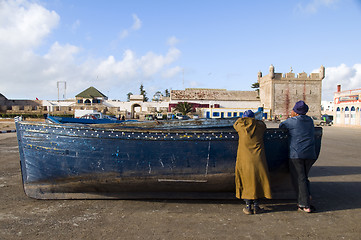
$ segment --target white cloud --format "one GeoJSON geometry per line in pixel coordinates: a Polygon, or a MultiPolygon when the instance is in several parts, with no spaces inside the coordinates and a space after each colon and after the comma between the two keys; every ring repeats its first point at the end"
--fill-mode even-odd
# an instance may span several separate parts
{"type": "Polygon", "coordinates": [[[132,26],[131,29],[134,30],[139,30],[141,27],[142,23],[141,21],[136,14],[133,14],[132,16],[134,21],[132,26]]]}
{"type": "Polygon", "coordinates": [[[80,26],[80,20],[76,20],[72,25],[71,28],[71,30],[74,34],[80,26]]]}
{"type": "Polygon", "coordinates": [[[133,19],[133,23],[132,26],[128,29],[126,29],[122,30],[122,31],[119,35],[119,39],[123,39],[129,36],[130,32],[139,30],[141,27],[142,23],[141,21],[136,14],[134,14],[132,15],[133,19]]]}
{"type": "Polygon", "coordinates": [[[168,69],[166,69],[166,70],[162,72],[162,77],[165,78],[172,78],[179,74],[182,70],[182,68],[178,66],[168,69]]]}
{"type": "Polygon", "coordinates": [[[349,90],[361,87],[361,64],[356,64],[351,67],[344,64],[342,64],[336,67],[327,67],[325,70],[325,79],[323,80],[322,93],[322,100],[333,100],[333,95],[336,90],[338,84],[341,84],[342,90],[349,90]]]}
{"type": "Polygon", "coordinates": [[[180,41],[174,36],[170,37],[167,41],[167,44],[170,46],[174,46],[180,41]]]}
{"type": "Polygon", "coordinates": [[[51,31],[51,30],[57,26],[60,18],[54,11],[50,11],[35,3],[31,3],[24,1],[0,1],[0,42],[1,48],[20,48],[25,49],[29,47],[34,47],[39,45],[46,35],[47,36],[51,31]]]}
{"type": "Polygon", "coordinates": [[[131,80],[137,76],[138,72],[139,65],[139,61],[131,50],[126,50],[123,55],[123,59],[117,62],[114,56],[109,56],[106,60],[99,63],[98,66],[95,71],[96,74],[106,78],[116,78],[120,79],[124,81],[131,80]]]}
{"type": "Polygon", "coordinates": [[[122,31],[119,35],[119,39],[123,39],[127,37],[128,37],[129,33],[129,31],[125,29],[125,30],[122,31]]]}
{"type": "MultiPolygon", "coordinates": [[[[95,86],[106,93],[113,91],[113,97],[118,98],[124,96],[141,81],[147,85],[148,80],[164,77],[164,73],[168,73],[168,77],[172,77],[171,72],[176,72],[178,68],[174,67],[168,70],[173,63],[178,59],[181,53],[179,49],[171,46],[165,54],[158,54],[150,52],[143,56],[136,56],[135,52],[129,49],[125,50],[123,55],[120,59],[115,56],[109,56],[104,59],[88,58],[81,54],[87,54],[86,50],[67,43],[54,42],[44,55],[36,54],[35,49],[41,47],[44,40],[58,24],[60,20],[59,14],[49,10],[38,4],[25,1],[0,1],[0,92],[10,99],[22,98],[33,99],[37,97],[41,99],[57,99],[56,81],[67,81],[67,97],[72,97],[90,86],[95,86]]],[[[135,31],[141,27],[141,22],[137,16],[133,15],[134,22],[130,30],[135,31]]],[[[81,21],[76,21],[73,26],[77,28],[81,21]]],[[[150,89],[155,86],[146,86],[150,89]]]]}
{"type": "Polygon", "coordinates": [[[298,11],[302,13],[307,13],[312,14],[317,13],[320,8],[325,7],[330,7],[335,5],[339,0],[312,0],[307,3],[308,4],[298,3],[296,6],[296,11],[298,11]]]}
{"type": "Polygon", "coordinates": [[[72,63],[74,59],[74,55],[78,53],[79,52],[79,48],[75,46],[68,44],[64,45],[66,46],[62,46],[57,42],[55,42],[51,47],[49,51],[45,56],[44,54],[44,59],[54,62],[59,62],[63,64],[64,62],[72,63]]]}
{"type": "Polygon", "coordinates": [[[140,59],[142,67],[143,72],[147,78],[149,76],[159,72],[163,67],[168,65],[172,63],[176,60],[177,60],[180,55],[180,51],[178,49],[174,48],[170,48],[165,56],[159,55],[157,55],[151,52],[148,53],[140,59]]]}

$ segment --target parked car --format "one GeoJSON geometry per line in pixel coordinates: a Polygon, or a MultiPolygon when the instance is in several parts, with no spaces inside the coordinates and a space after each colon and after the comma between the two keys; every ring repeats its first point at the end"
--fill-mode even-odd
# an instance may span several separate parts
{"type": "Polygon", "coordinates": [[[167,113],[167,118],[168,120],[176,118],[175,117],[175,115],[171,113],[167,113]]]}
{"type": "Polygon", "coordinates": [[[180,120],[185,120],[190,119],[190,117],[186,115],[181,115],[176,117],[180,120]]]}
{"type": "Polygon", "coordinates": [[[165,119],[164,118],[163,114],[161,113],[157,113],[156,115],[156,119],[161,120],[165,119]]]}
{"type": "Polygon", "coordinates": [[[178,120],[179,119],[183,116],[182,113],[176,113],[175,116],[178,120]]]}
{"type": "Polygon", "coordinates": [[[333,123],[333,116],[331,115],[324,114],[326,115],[322,115],[323,120],[326,121],[327,126],[328,125],[332,125],[333,123]]]}
{"type": "Polygon", "coordinates": [[[314,125],[317,126],[322,126],[326,125],[326,121],[325,121],[322,119],[318,118],[314,116],[312,116],[313,122],[314,120],[314,125]]]}
{"type": "Polygon", "coordinates": [[[155,118],[155,116],[151,114],[145,116],[145,120],[154,120],[155,118]]]}

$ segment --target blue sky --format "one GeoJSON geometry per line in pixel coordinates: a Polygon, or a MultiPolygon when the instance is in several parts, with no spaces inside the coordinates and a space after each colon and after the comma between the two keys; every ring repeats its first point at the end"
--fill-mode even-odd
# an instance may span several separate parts
{"type": "Polygon", "coordinates": [[[343,90],[361,88],[361,24],[361,1],[351,0],[236,1],[228,0],[217,1],[195,0],[174,1],[156,0],[87,1],[83,0],[14,1],[0,0],[0,93],[11,99],[58,99],[57,82],[67,82],[66,97],[70,99],[91,85],[95,87],[112,99],[126,100],[126,93],[131,92],[138,95],[140,83],[144,85],[149,98],[157,91],[168,89],[201,88],[222,88],[230,90],[252,90],[250,86],[257,81],[257,73],[261,70],[265,76],[271,63],[275,66],[275,72],[289,73],[291,66],[295,73],[303,72],[310,73],[318,70],[321,65],[326,66],[326,77],[323,81],[323,100],[331,100],[337,84],[341,84],[343,90]]]}

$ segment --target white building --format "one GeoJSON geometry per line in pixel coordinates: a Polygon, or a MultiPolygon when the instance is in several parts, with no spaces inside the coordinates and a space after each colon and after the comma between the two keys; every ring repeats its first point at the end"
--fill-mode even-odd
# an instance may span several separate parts
{"type": "Polygon", "coordinates": [[[333,115],[334,102],[332,101],[321,101],[321,114],[333,115]]]}
{"type": "Polygon", "coordinates": [[[361,107],[361,88],[357,89],[341,91],[341,85],[337,85],[337,92],[334,93],[334,125],[338,126],[357,127],[361,127],[361,115],[360,111],[361,107]]]}

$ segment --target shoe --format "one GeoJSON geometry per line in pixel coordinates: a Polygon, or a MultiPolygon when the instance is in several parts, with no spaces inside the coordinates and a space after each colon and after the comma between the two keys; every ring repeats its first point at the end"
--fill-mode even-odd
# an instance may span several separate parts
{"type": "Polygon", "coordinates": [[[252,209],[249,207],[245,207],[244,209],[243,207],[243,211],[246,215],[250,215],[253,214],[252,209]]]}
{"type": "Polygon", "coordinates": [[[260,206],[255,206],[253,212],[255,214],[257,214],[264,213],[265,210],[264,209],[259,207],[260,206]]]}
{"type": "Polygon", "coordinates": [[[298,207],[298,211],[308,213],[312,213],[313,212],[311,208],[302,207],[298,207]]]}

